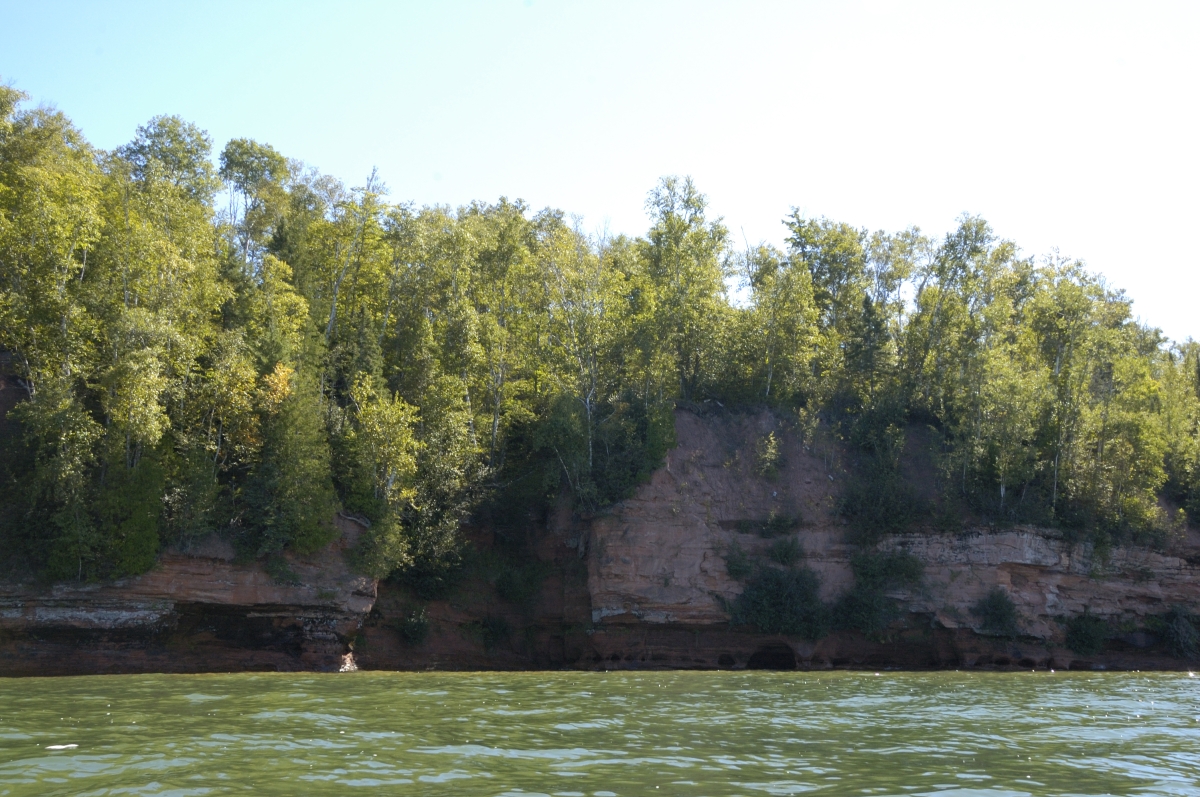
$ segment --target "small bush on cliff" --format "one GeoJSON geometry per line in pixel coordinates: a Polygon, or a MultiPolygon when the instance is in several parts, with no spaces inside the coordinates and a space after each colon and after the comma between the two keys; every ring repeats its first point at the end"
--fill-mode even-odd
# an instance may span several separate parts
{"type": "Polygon", "coordinates": [[[779,447],[779,442],[773,430],[757,442],[755,451],[756,459],[756,472],[761,476],[771,481],[777,480],[783,459],[779,447]]]}
{"type": "Polygon", "coordinates": [[[809,568],[785,570],[767,567],[758,570],[731,606],[732,623],[754,625],[760,632],[796,635],[809,639],[819,638],[828,632],[828,609],[819,597],[819,579],[809,568]]]}
{"type": "Polygon", "coordinates": [[[501,644],[508,642],[512,632],[512,628],[509,622],[504,618],[489,615],[480,622],[480,630],[484,647],[487,651],[491,651],[501,644]]]}
{"type": "Polygon", "coordinates": [[[884,590],[902,586],[913,586],[919,582],[923,574],[923,566],[919,558],[906,551],[899,550],[886,552],[858,552],[851,557],[851,567],[856,579],[856,585],[863,588],[877,590],[884,590]]]}
{"type": "Polygon", "coordinates": [[[1066,645],[1071,651],[1084,656],[1093,655],[1102,651],[1109,631],[1107,622],[1101,618],[1091,615],[1086,612],[1071,618],[1066,622],[1066,645]]]}
{"type": "Polygon", "coordinates": [[[464,575],[464,561],[460,558],[451,558],[418,560],[408,570],[394,574],[389,578],[394,582],[407,587],[415,597],[423,601],[443,599],[450,595],[462,582],[464,575]]]}
{"type": "Polygon", "coordinates": [[[411,611],[397,621],[396,625],[398,633],[403,641],[412,645],[419,645],[424,642],[428,635],[430,628],[430,624],[426,616],[425,608],[411,611]]]}
{"type": "Polygon", "coordinates": [[[839,629],[860,631],[871,639],[878,639],[892,622],[899,616],[899,608],[894,600],[890,599],[880,591],[855,588],[842,595],[835,603],[833,609],[834,626],[839,629]]]}
{"type": "Polygon", "coordinates": [[[804,551],[798,540],[793,537],[777,539],[767,551],[767,555],[770,560],[785,567],[791,567],[804,558],[804,551]]]}
{"type": "Polygon", "coordinates": [[[724,556],[727,572],[730,578],[738,581],[742,581],[749,577],[754,570],[748,555],[736,541],[730,544],[724,556]]]}
{"type": "Polygon", "coordinates": [[[301,583],[300,577],[293,571],[284,557],[278,553],[266,558],[263,568],[276,584],[295,586],[301,583]]]}
{"type": "Polygon", "coordinates": [[[1192,623],[1189,614],[1181,606],[1174,606],[1165,618],[1165,637],[1168,647],[1174,656],[1186,659],[1196,659],[1200,653],[1200,635],[1192,623]]]}
{"type": "Polygon", "coordinates": [[[522,566],[506,566],[495,582],[495,588],[502,599],[517,606],[527,608],[532,605],[540,592],[544,579],[548,575],[546,563],[535,562],[522,566]]]}
{"type": "Polygon", "coordinates": [[[984,633],[1004,637],[1013,638],[1017,636],[1019,617],[1014,603],[1005,591],[999,587],[994,587],[988,593],[975,604],[971,611],[981,619],[981,629],[984,633]]]}
{"type": "Polygon", "coordinates": [[[741,520],[737,522],[737,529],[739,533],[748,534],[757,534],[764,538],[770,538],[779,535],[786,534],[799,527],[804,523],[800,514],[773,514],[762,520],[741,520]]]}
{"type": "Polygon", "coordinates": [[[834,623],[837,628],[859,631],[873,638],[878,637],[899,614],[899,609],[895,601],[886,596],[886,590],[918,584],[924,571],[920,559],[904,551],[884,552],[858,552],[851,557],[851,567],[855,577],[855,586],[835,603],[833,610],[834,623]]]}
{"type": "Polygon", "coordinates": [[[874,544],[887,535],[901,533],[912,523],[927,512],[924,502],[896,470],[885,463],[876,462],[865,465],[847,485],[840,500],[839,511],[848,521],[851,528],[850,537],[853,542],[865,545],[874,544]]]}

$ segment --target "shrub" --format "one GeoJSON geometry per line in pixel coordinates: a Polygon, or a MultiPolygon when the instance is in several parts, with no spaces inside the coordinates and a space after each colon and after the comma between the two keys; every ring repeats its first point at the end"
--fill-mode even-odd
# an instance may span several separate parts
{"type": "Polygon", "coordinates": [[[402,640],[413,645],[418,645],[425,641],[429,633],[430,625],[424,608],[411,611],[397,622],[396,626],[402,640]]]}
{"type": "Polygon", "coordinates": [[[981,629],[984,633],[1011,638],[1016,637],[1018,632],[1018,615],[1015,604],[1005,591],[998,586],[993,588],[975,604],[971,611],[981,619],[981,629]]]}
{"type": "Polygon", "coordinates": [[[496,591],[502,599],[514,605],[526,608],[532,605],[541,590],[542,584],[547,574],[545,565],[539,561],[522,567],[509,566],[505,568],[495,582],[496,591]]]}
{"type": "Polygon", "coordinates": [[[772,514],[762,520],[741,520],[737,522],[737,529],[739,533],[749,534],[754,533],[764,538],[769,538],[779,535],[788,533],[802,525],[802,519],[800,515],[772,514]]]}
{"type": "Polygon", "coordinates": [[[274,554],[266,558],[263,568],[276,584],[291,586],[299,585],[301,581],[298,575],[290,567],[282,555],[274,554]]]}
{"type": "Polygon", "coordinates": [[[1071,618],[1066,622],[1066,645],[1072,651],[1080,655],[1093,655],[1102,651],[1108,634],[1108,624],[1101,618],[1093,616],[1086,612],[1071,618]]]}
{"type": "Polygon", "coordinates": [[[463,564],[460,559],[446,560],[420,560],[406,570],[391,576],[393,580],[408,587],[419,600],[436,600],[445,598],[457,588],[462,579],[464,572],[463,564]]]}
{"type": "Polygon", "coordinates": [[[919,582],[923,574],[923,566],[919,558],[906,551],[891,551],[889,552],[858,552],[851,557],[851,567],[856,579],[856,586],[877,590],[884,590],[902,586],[913,586],[919,582]]]}
{"type": "Polygon", "coordinates": [[[789,537],[776,540],[768,550],[767,555],[770,560],[785,567],[790,567],[804,558],[804,550],[797,539],[789,537]]]}
{"type": "Polygon", "coordinates": [[[828,610],[819,597],[819,580],[815,573],[806,568],[787,570],[763,568],[758,571],[742,593],[732,604],[731,615],[733,624],[750,624],[763,633],[777,633],[801,636],[808,639],[815,639],[825,634],[828,628],[828,610]]]}
{"type": "Polygon", "coordinates": [[[782,457],[777,439],[773,431],[757,442],[755,451],[756,459],[756,472],[761,476],[773,481],[778,478],[779,468],[782,462],[782,457]]]}
{"type": "Polygon", "coordinates": [[[835,603],[833,610],[834,625],[839,628],[860,631],[871,637],[878,637],[899,614],[897,603],[885,595],[887,590],[900,586],[912,586],[920,581],[923,570],[920,560],[903,550],[885,553],[859,552],[851,557],[851,567],[855,577],[855,586],[835,603]]]}
{"type": "Polygon", "coordinates": [[[1182,607],[1174,606],[1165,619],[1165,636],[1168,647],[1174,656],[1186,659],[1196,659],[1200,650],[1200,636],[1192,623],[1188,614],[1182,607]]]}
{"type": "Polygon", "coordinates": [[[886,597],[881,591],[855,588],[841,596],[835,603],[833,609],[834,626],[840,629],[857,630],[872,638],[877,638],[899,615],[899,609],[895,601],[886,597]]]}
{"type": "Polygon", "coordinates": [[[926,512],[926,507],[913,488],[893,469],[879,463],[874,463],[865,467],[859,475],[850,480],[843,492],[839,505],[839,512],[851,525],[853,541],[863,544],[873,544],[887,535],[900,533],[926,512]]]}
{"type": "Polygon", "coordinates": [[[508,641],[512,630],[508,621],[504,618],[489,615],[481,621],[480,626],[483,644],[486,650],[490,651],[500,644],[508,641]]]}
{"type": "Polygon", "coordinates": [[[724,556],[727,572],[730,578],[740,581],[744,580],[751,575],[753,568],[748,556],[735,540],[729,546],[724,556]]]}

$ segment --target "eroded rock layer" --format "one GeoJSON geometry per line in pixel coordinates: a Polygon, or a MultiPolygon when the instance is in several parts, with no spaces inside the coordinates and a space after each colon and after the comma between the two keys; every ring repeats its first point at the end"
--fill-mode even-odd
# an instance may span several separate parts
{"type": "Polygon", "coordinates": [[[1031,528],[964,528],[950,533],[929,528],[885,539],[878,548],[908,551],[922,563],[924,572],[919,586],[887,593],[904,609],[900,618],[873,641],[852,633],[835,633],[817,642],[794,639],[770,640],[729,625],[727,606],[743,589],[729,574],[725,557],[735,545],[751,559],[763,560],[780,531],[801,544],[804,564],[819,576],[821,597],[831,601],[854,586],[847,529],[834,509],[847,474],[835,451],[804,445],[769,413],[702,417],[682,411],[677,417],[677,445],[665,464],[637,494],[591,524],[587,545],[595,663],[610,666],[746,666],[755,653],[779,644],[791,648],[800,666],[968,666],[979,664],[1022,666],[1182,666],[1144,626],[1176,606],[1200,609],[1200,539],[1192,529],[1163,552],[1140,547],[1118,547],[1100,559],[1085,545],[1071,543],[1046,530],[1031,528]],[[981,619],[973,611],[981,598],[998,586],[1013,600],[1019,618],[1017,639],[992,638],[981,633],[981,619]],[[1104,620],[1115,633],[1101,653],[1083,658],[1065,649],[1065,619],[1085,613],[1104,620]],[[755,456],[756,442],[773,433],[781,450],[777,469],[766,476],[755,456]]]}
{"type": "MultiPolygon", "coordinates": [[[[401,582],[376,583],[351,571],[343,555],[363,528],[357,520],[339,516],[340,539],[327,550],[309,558],[287,557],[284,575],[235,562],[231,548],[213,539],[188,551],[167,551],[152,572],[106,585],[0,585],[0,675],[159,671],[407,669],[908,667],[1185,668],[1153,624],[1174,606],[1200,611],[1200,536],[1190,529],[1162,550],[1121,546],[1101,557],[1046,530],[1026,527],[921,529],[882,540],[878,550],[906,550],[924,567],[919,585],[887,592],[900,610],[888,627],[870,635],[842,629],[815,640],[759,633],[750,625],[731,625],[728,608],[745,586],[728,572],[731,549],[761,565],[779,538],[795,540],[804,554],[798,564],[818,575],[821,599],[831,602],[854,587],[848,529],[835,509],[848,474],[841,454],[831,446],[805,445],[786,423],[771,415],[703,414],[678,412],[677,445],[664,464],[632,497],[594,518],[580,518],[564,505],[527,531],[517,565],[535,564],[537,589],[521,598],[505,594],[497,573],[515,558],[489,529],[469,528],[473,563],[447,595],[428,596],[401,582]],[[1019,621],[1015,634],[1001,637],[985,633],[975,605],[997,586],[1011,599],[1019,621]],[[1065,620],[1085,614],[1103,620],[1109,632],[1102,648],[1083,656],[1067,648],[1065,620]],[[761,460],[762,441],[772,434],[778,452],[767,468],[761,460]]],[[[906,463],[911,481],[923,486],[920,460],[906,463]]]]}
{"type": "Polygon", "coordinates": [[[63,584],[44,589],[30,583],[0,584],[0,675],[43,675],[147,671],[176,672],[266,670],[336,670],[354,666],[348,647],[377,597],[375,581],[351,572],[343,555],[362,529],[358,521],[339,516],[340,539],[313,557],[286,557],[287,573],[271,576],[254,564],[235,563],[233,548],[213,538],[187,551],[167,551],[151,571],[138,577],[100,585],[63,584]]]}

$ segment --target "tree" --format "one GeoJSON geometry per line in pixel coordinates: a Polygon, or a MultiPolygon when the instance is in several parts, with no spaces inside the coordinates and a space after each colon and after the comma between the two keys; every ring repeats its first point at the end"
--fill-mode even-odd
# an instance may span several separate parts
{"type": "Polygon", "coordinates": [[[403,515],[417,495],[414,480],[417,470],[417,454],[422,446],[414,434],[416,410],[394,395],[390,399],[378,396],[367,375],[361,375],[355,385],[352,394],[356,410],[355,426],[352,435],[360,467],[371,485],[376,506],[372,528],[360,545],[359,562],[366,571],[381,577],[412,562],[412,546],[403,523],[403,515]]]}
{"type": "Polygon", "coordinates": [[[690,178],[664,177],[647,198],[646,205],[652,224],[642,249],[646,272],[655,292],[655,331],[660,345],[672,363],[676,379],[674,390],[682,399],[691,399],[701,386],[714,352],[717,327],[726,317],[724,256],[726,252],[728,234],[720,219],[709,222],[706,217],[707,198],[698,191],[690,178]]]}
{"type": "Polygon", "coordinates": [[[752,300],[745,336],[753,338],[752,351],[758,366],[755,378],[760,387],[762,400],[782,402],[803,400],[808,384],[809,364],[816,344],[817,330],[817,311],[813,300],[811,276],[806,268],[771,247],[761,245],[745,253],[742,268],[751,290],[752,300]]]}
{"type": "Polygon", "coordinates": [[[118,154],[132,165],[134,180],[145,182],[161,177],[188,195],[191,199],[208,204],[218,186],[217,176],[210,159],[212,142],[206,132],[177,116],[155,116],[146,124],[139,127],[134,140],[118,150],[118,154]]]}
{"type": "Polygon", "coordinates": [[[263,450],[247,488],[250,536],[242,541],[244,547],[253,546],[251,552],[255,555],[275,553],[289,547],[303,553],[312,553],[329,543],[337,533],[332,520],[339,507],[332,481],[330,449],[322,417],[317,379],[311,366],[302,366],[299,373],[281,363],[263,382],[261,399],[265,416],[263,450]]]}
{"type": "Polygon", "coordinates": [[[283,212],[286,199],[285,183],[291,175],[292,170],[287,160],[271,146],[248,139],[239,138],[229,141],[220,157],[219,176],[231,186],[230,220],[234,226],[242,260],[248,263],[253,258],[258,259],[260,249],[266,245],[267,234],[283,212]]]}

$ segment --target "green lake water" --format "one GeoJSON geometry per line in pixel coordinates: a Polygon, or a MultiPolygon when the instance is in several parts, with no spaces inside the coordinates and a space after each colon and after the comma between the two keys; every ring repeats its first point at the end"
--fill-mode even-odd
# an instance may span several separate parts
{"type": "Polygon", "coordinates": [[[123,676],[0,680],[0,795],[589,795],[933,795],[1200,795],[1200,679],[1185,673],[862,673],[663,672],[617,673],[400,673],[123,676]]]}

